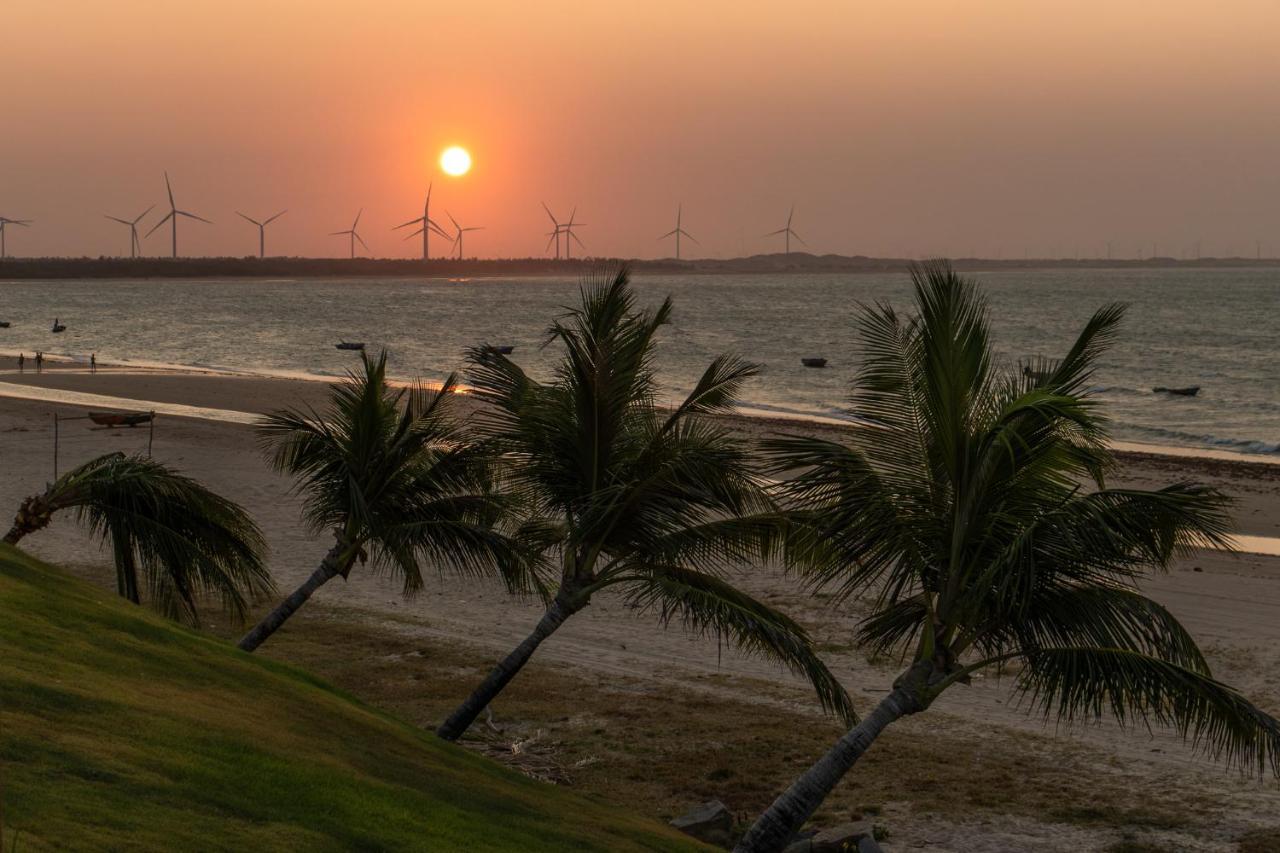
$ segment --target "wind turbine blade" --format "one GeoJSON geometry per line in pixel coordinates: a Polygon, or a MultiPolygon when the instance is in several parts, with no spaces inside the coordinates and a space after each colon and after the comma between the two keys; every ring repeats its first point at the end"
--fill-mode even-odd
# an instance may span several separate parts
{"type": "Polygon", "coordinates": [[[681,232],[684,237],[689,240],[696,244],[700,245],[699,241],[696,240],[692,235],[687,232],[682,230],[681,232]]]}
{"type": "Polygon", "coordinates": [[[413,225],[420,223],[424,221],[424,217],[419,217],[414,219],[393,227],[391,230],[397,230],[413,225]]]}
{"type": "Polygon", "coordinates": [[[566,225],[569,228],[574,227],[575,223],[576,215],[576,206],[571,210],[571,215],[566,225]]]}
{"type": "Polygon", "coordinates": [[[451,235],[441,227],[437,226],[433,223],[431,227],[432,227],[432,232],[445,239],[452,239],[452,235],[451,235]]]}
{"type": "Polygon", "coordinates": [[[545,252],[550,250],[558,235],[559,231],[553,231],[549,236],[550,238],[547,243],[544,252],[545,252]]]}
{"type": "Polygon", "coordinates": [[[151,228],[145,236],[148,237],[173,217],[175,212],[171,211],[151,228]]]}
{"type": "Polygon", "coordinates": [[[429,207],[430,200],[432,192],[433,182],[430,182],[428,188],[426,196],[426,207],[429,207]]]}
{"type": "Polygon", "coordinates": [[[184,211],[175,211],[176,214],[197,220],[209,224],[213,224],[211,221],[195,214],[184,211]]]}
{"type": "Polygon", "coordinates": [[[790,229],[784,228],[773,232],[769,232],[762,236],[766,237],[778,235],[786,233],[790,229]]]}
{"type": "Polygon", "coordinates": [[[362,207],[358,212],[357,216],[354,221],[352,230],[354,231],[357,227],[363,212],[362,207]]]}
{"type": "Polygon", "coordinates": [[[794,213],[794,205],[792,205],[788,215],[787,224],[788,229],[790,228],[792,221],[794,213]]]}
{"type": "Polygon", "coordinates": [[[371,251],[368,246],[358,233],[353,232],[353,235],[358,242],[368,251],[371,251]]]}
{"type": "Polygon", "coordinates": [[[672,236],[678,233],[678,229],[673,229],[673,230],[657,238],[660,241],[672,236]]]}
{"type": "Polygon", "coordinates": [[[558,229],[559,223],[549,209],[545,202],[541,202],[542,206],[553,223],[558,229]]]}
{"type": "Polygon", "coordinates": [[[262,223],[238,211],[235,211],[239,216],[257,226],[261,227],[262,223]]]}
{"type": "Polygon", "coordinates": [[[131,226],[135,223],[129,221],[112,216],[108,215],[104,215],[104,217],[122,224],[131,226]]]}
{"type": "Polygon", "coordinates": [[[286,213],[287,213],[287,209],[281,211],[273,216],[264,221],[263,225],[268,224],[286,213]]]}
{"type": "Polygon", "coordinates": [[[807,244],[803,239],[798,236],[793,230],[790,235],[798,242],[802,245],[808,246],[807,244]]]}
{"type": "Polygon", "coordinates": [[[582,242],[577,236],[571,232],[567,232],[568,234],[581,248],[586,249],[585,245],[582,242]]]}
{"type": "Polygon", "coordinates": [[[418,230],[410,234],[403,239],[407,241],[408,240],[420,235],[423,233],[423,229],[419,228],[418,230]]]}
{"type": "Polygon", "coordinates": [[[339,236],[348,235],[352,233],[351,231],[347,230],[348,231],[330,232],[329,236],[339,236]]]}
{"type": "Polygon", "coordinates": [[[446,210],[446,214],[453,224],[456,230],[461,231],[461,227],[458,223],[456,219],[446,210]]]}
{"type": "Polygon", "coordinates": [[[136,224],[147,215],[154,209],[155,205],[150,205],[144,212],[134,219],[132,224],[136,224]]]}
{"type": "Polygon", "coordinates": [[[169,201],[172,209],[176,208],[170,182],[166,170],[164,174],[169,201]]]}

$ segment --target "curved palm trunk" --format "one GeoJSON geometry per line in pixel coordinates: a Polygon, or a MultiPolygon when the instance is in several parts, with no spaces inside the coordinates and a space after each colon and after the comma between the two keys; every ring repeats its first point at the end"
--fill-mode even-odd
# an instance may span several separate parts
{"type": "Polygon", "coordinates": [[[435,733],[441,738],[450,741],[455,741],[462,736],[478,716],[505,687],[526,664],[540,644],[564,623],[581,606],[573,606],[558,595],[545,612],[532,633],[498,664],[479,686],[439,727],[435,733]]]}
{"type": "Polygon", "coordinates": [[[44,503],[42,496],[31,496],[24,500],[20,506],[10,529],[6,534],[3,540],[5,544],[16,545],[22,538],[31,533],[36,532],[48,526],[51,519],[52,509],[44,503]]]}
{"type": "MultiPolygon", "coordinates": [[[[252,652],[274,633],[323,585],[336,576],[344,573],[343,554],[346,549],[340,542],[332,548],[320,565],[303,584],[287,597],[240,640],[238,646],[242,651],[252,652]]],[[[345,559],[348,564],[354,559],[354,555],[345,559]]]]}
{"type": "Polygon", "coordinates": [[[782,850],[840,780],[868,749],[884,728],[901,717],[915,712],[919,706],[906,690],[896,689],[881,701],[874,711],[846,733],[830,750],[791,785],[758,819],[734,849],[734,853],[772,853],[782,850]]]}

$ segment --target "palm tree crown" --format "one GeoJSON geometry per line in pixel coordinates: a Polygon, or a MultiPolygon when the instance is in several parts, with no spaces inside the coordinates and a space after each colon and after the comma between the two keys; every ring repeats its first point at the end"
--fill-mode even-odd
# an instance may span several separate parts
{"type": "Polygon", "coordinates": [[[170,617],[198,624],[197,600],[204,595],[215,594],[238,619],[244,615],[250,601],[275,591],[264,562],[265,544],[258,527],[239,506],[150,458],[113,453],[93,459],[61,476],[41,494],[25,499],[5,540],[12,545],[29,533],[45,528],[58,510],[75,509],[79,521],[112,545],[119,595],[140,603],[144,586],[153,605],[170,617]]]}
{"type": "MultiPolygon", "coordinates": [[[[987,666],[1012,672],[1017,689],[1046,714],[1067,720],[1111,715],[1122,722],[1149,721],[1168,725],[1214,756],[1280,771],[1280,725],[1214,678],[1191,636],[1164,607],[1139,592],[1142,575],[1167,568],[1174,556],[1194,548],[1228,546],[1229,500],[1209,487],[1180,482],[1155,491],[1106,488],[1105,475],[1112,465],[1105,420],[1087,390],[1096,361],[1114,336],[1125,310],[1116,304],[1097,311],[1061,361],[1040,361],[1020,371],[1002,371],[992,353],[985,303],[972,285],[939,262],[912,271],[919,316],[908,320],[886,306],[866,307],[861,318],[862,360],[851,397],[853,414],[867,423],[840,442],[784,436],[766,443],[796,515],[789,555],[815,585],[832,585],[843,596],[871,596],[876,606],[857,631],[858,642],[878,652],[901,652],[910,662],[881,708],[880,725],[927,708],[943,690],[987,666]]],[[[854,731],[773,807],[744,840],[741,850],[769,850],[804,820],[877,733],[854,731]]]]}
{"type": "MultiPolygon", "coordinates": [[[[477,426],[505,457],[507,485],[528,513],[522,540],[536,543],[560,577],[541,632],[527,652],[602,589],[616,587],[630,604],[653,609],[663,624],[676,620],[692,631],[718,633],[745,650],[773,657],[804,673],[814,684],[825,707],[847,712],[846,695],[812,651],[807,635],[798,624],[735,588],[723,574],[725,567],[767,557],[779,541],[784,522],[764,490],[745,445],[704,416],[730,410],[744,381],[755,374],[756,367],[727,355],[712,361],[691,393],[671,410],[661,407],[653,367],[657,331],[670,319],[670,299],[651,311],[638,311],[626,269],[598,273],[584,282],[580,305],[552,324],[548,340],[564,351],[549,382],[536,381],[508,358],[484,347],[469,353],[474,393],[490,405],[476,417],[477,426]]],[[[488,696],[479,692],[440,729],[441,736],[456,738],[529,656],[525,654],[504,674],[495,670],[488,696]]]]}
{"type": "Polygon", "coordinates": [[[410,596],[423,586],[423,560],[470,574],[484,574],[499,566],[508,585],[519,592],[529,590],[524,562],[511,558],[509,542],[493,527],[504,515],[505,501],[491,490],[491,458],[482,446],[465,439],[449,412],[456,383],[452,375],[434,390],[420,384],[394,389],[386,377],[386,353],[374,358],[362,355],[362,368],[332,388],[327,412],[285,410],[266,416],[259,425],[261,441],[275,469],[295,477],[306,523],[317,533],[332,532],[336,543],[312,577],[241,641],[241,647],[251,651],[271,634],[321,585],[337,575],[346,578],[355,562],[371,559],[375,568],[392,572],[402,580],[404,593],[410,596]]]}

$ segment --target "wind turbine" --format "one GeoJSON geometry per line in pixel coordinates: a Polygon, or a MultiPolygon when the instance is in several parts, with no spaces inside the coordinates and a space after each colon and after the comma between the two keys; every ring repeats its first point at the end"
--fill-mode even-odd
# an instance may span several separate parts
{"type": "Polygon", "coordinates": [[[700,245],[694,237],[682,228],[681,224],[682,214],[682,205],[678,205],[676,227],[671,231],[659,238],[660,241],[675,235],[675,260],[681,260],[680,244],[681,236],[685,237],[692,241],[696,244],[700,245]]]}
{"type": "Polygon", "coordinates": [[[351,229],[337,232],[331,232],[330,236],[350,235],[350,255],[351,259],[355,259],[355,244],[357,240],[367,251],[371,251],[367,245],[360,236],[357,231],[358,223],[362,214],[362,208],[358,213],[354,221],[351,229]]]}
{"type": "Polygon", "coordinates": [[[794,206],[793,204],[788,216],[786,227],[765,235],[766,237],[781,234],[785,235],[785,251],[788,256],[790,253],[790,240],[793,236],[802,245],[807,245],[791,227],[794,214],[794,206]]]}
{"type": "Polygon", "coordinates": [[[446,239],[450,239],[449,235],[436,223],[429,217],[429,208],[432,189],[432,185],[429,184],[424,205],[424,211],[422,216],[394,227],[392,230],[397,230],[420,223],[420,228],[406,237],[406,240],[421,234],[423,242],[422,248],[424,261],[429,259],[429,234],[433,232],[446,239]]]}
{"type": "Polygon", "coordinates": [[[177,209],[169,180],[166,171],[165,180],[171,211],[155,225],[145,236],[149,237],[167,221],[172,221],[172,256],[175,260],[178,256],[177,249],[177,221],[179,216],[183,216],[210,224],[210,221],[192,213],[177,209]]]}
{"type": "Polygon", "coordinates": [[[136,258],[141,249],[137,228],[138,223],[154,208],[154,204],[133,220],[128,220],[108,215],[103,215],[109,219],[127,226],[130,228],[131,236],[130,240],[131,244],[131,258],[136,258]]]}
{"type": "Polygon", "coordinates": [[[565,256],[566,260],[571,259],[571,247],[570,240],[577,241],[578,245],[584,249],[586,248],[582,242],[573,231],[573,227],[583,227],[585,223],[577,223],[575,226],[576,212],[576,206],[571,213],[570,220],[561,227],[565,235],[565,256]]]}
{"type": "Polygon", "coordinates": [[[7,258],[5,244],[5,233],[7,225],[17,225],[23,227],[27,227],[32,224],[35,220],[24,220],[12,219],[5,217],[0,217],[0,260],[7,258]]]}
{"type": "Polygon", "coordinates": [[[560,235],[562,232],[562,226],[554,216],[545,202],[541,202],[542,206],[553,223],[553,231],[548,234],[550,238],[546,248],[550,248],[553,241],[555,246],[555,259],[560,260],[560,235]]]}
{"type": "Polygon", "coordinates": [[[481,230],[485,230],[483,226],[476,226],[463,228],[453,216],[446,211],[446,214],[453,224],[456,230],[456,235],[453,239],[457,246],[459,260],[463,260],[463,236],[465,232],[481,230]]]}
{"type": "Polygon", "coordinates": [[[256,220],[236,210],[237,215],[255,225],[259,228],[260,236],[260,259],[265,258],[265,226],[286,213],[288,210],[283,210],[278,213],[262,221],[256,220]]]}

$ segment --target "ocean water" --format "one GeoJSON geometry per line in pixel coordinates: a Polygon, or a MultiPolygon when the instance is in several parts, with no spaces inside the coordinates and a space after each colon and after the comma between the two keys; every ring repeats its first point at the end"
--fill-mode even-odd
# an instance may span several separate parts
{"type": "MultiPolygon", "coordinates": [[[[553,355],[541,348],[548,322],[576,299],[578,282],[568,278],[512,278],[508,279],[60,281],[0,282],[0,318],[13,324],[0,332],[0,351],[57,354],[130,362],[288,375],[340,376],[356,356],[333,348],[343,338],[387,349],[394,374],[437,379],[463,367],[463,348],[479,342],[515,345],[514,358],[536,374],[545,373],[553,355]],[[61,336],[48,332],[55,316],[69,327],[61,336]]],[[[1010,366],[1027,357],[1061,355],[1096,307],[1115,300],[1131,305],[1121,340],[1105,358],[1095,378],[1096,394],[1106,403],[1117,439],[1256,454],[1280,453],[1280,270],[1273,269],[1189,270],[1059,270],[975,273],[986,289],[999,354],[1010,366]],[[1191,398],[1152,393],[1153,386],[1201,385],[1200,395],[1191,398]]],[[[689,388],[709,359],[730,350],[764,366],[744,396],[750,408],[792,415],[841,417],[856,364],[856,316],[859,304],[884,300],[909,311],[910,289],[905,274],[787,276],[645,276],[635,279],[642,304],[655,304],[668,293],[675,302],[674,322],[660,338],[660,378],[673,395],[689,388]],[[804,368],[799,360],[812,355],[830,359],[826,370],[804,368]]]]}

